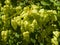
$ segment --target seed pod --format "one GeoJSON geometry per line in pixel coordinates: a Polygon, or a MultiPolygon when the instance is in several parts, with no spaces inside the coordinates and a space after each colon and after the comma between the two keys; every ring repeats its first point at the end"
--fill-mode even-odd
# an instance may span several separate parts
{"type": "Polygon", "coordinates": [[[6,15],[2,15],[2,20],[5,24],[7,19],[6,16],[6,15]]]}
{"type": "Polygon", "coordinates": [[[17,24],[15,20],[11,20],[11,24],[14,30],[18,29],[17,28],[17,24]]]}
{"type": "Polygon", "coordinates": [[[59,31],[54,31],[53,33],[58,39],[59,35],[59,31]]]}
{"type": "Polygon", "coordinates": [[[8,31],[6,30],[7,31],[3,31],[1,32],[2,40],[5,41],[7,40],[8,31]]]}
{"type": "Polygon", "coordinates": [[[27,31],[25,32],[23,32],[23,37],[27,42],[29,39],[29,32],[27,31]]]}

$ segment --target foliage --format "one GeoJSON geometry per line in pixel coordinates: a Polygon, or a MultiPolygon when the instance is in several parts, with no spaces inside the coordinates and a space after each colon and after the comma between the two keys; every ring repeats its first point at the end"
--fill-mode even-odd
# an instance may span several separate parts
{"type": "Polygon", "coordinates": [[[3,45],[59,45],[60,43],[60,1],[58,0],[47,0],[49,1],[45,0],[0,0],[0,44],[3,45]]]}

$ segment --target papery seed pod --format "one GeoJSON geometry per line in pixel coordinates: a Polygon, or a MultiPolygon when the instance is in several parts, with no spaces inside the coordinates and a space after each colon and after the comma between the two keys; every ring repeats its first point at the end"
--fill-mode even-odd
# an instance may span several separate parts
{"type": "Polygon", "coordinates": [[[53,9],[53,14],[57,14],[58,13],[54,10],[53,9]]]}
{"type": "Polygon", "coordinates": [[[40,16],[43,17],[45,16],[45,10],[44,9],[40,9],[39,12],[40,16]]]}
{"type": "Polygon", "coordinates": [[[24,7],[24,11],[28,11],[29,9],[28,5],[27,7],[24,7]]]}
{"type": "Polygon", "coordinates": [[[21,24],[21,20],[20,16],[17,16],[15,20],[16,20],[17,25],[20,26],[21,24]]]}
{"type": "Polygon", "coordinates": [[[18,21],[17,24],[19,27],[21,25],[21,21],[18,21]]]}
{"type": "Polygon", "coordinates": [[[52,45],[55,44],[53,45],[58,45],[58,42],[56,37],[54,36],[51,40],[52,45]]]}
{"type": "Polygon", "coordinates": [[[4,8],[9,8],[9,5],[4,5],[4,8]]]}
{"type": "Polygon", "coordinates": [[[5,0],[5,4],[9,5],[10,4],[10,0],[5,0]]]}
{"type": "Polygon", "coordinates": [[[40,8],[36,5],[30,5],[32,6],[31,9],[37,9],[40,8]]]}
{"type": "Polygon", "coordinates": [[[10,9],[9,5],[4,5],[3,10],[2,10],[5,15],[8,15],[10,10],[10,9]]]}
{"type": "Polygon", "coordinates": [[[44,13],[44,9],[40,9],[39,12],[40,13],[44,13]]]}
{"type": "Polygon", "coordinates": [[[24,40],[29,41],[29,32],[27,31],[25,32],[23,32],[23,36],[24,40]]]}
{"type": "Polygon", "coordinates": [[[32,23],[34,25],[34,29],[37,29],[38,28],[38,24],[36,20],[34,19],[32,23]]]}
{"type": "Polygon", "coordinates": [[[59,35],[59,31],[53,31],[54,36],[56,36],[58,38],[60,34],[59,35]]]}
{"type": "Polygon", "coordinates": [[[16,8],[16,12],[19,13],[21,11],[22,7],[21,6],[17,6],[16,8]]]}
{"type": "Polygon", "coordinates": [[[24,24],[25,30],[28,30],[29,29],[29,25],[28,21],[25,21],[24,24]]]}
{"type": "Polygon", "coordinates": [[[29,32],[34,32],[34,24],[30,24],[29,28],[29,32]]]}
{"type": "Polygon", "coordinates": [[[32,12],[30,13],[37,14],[38,13],[36,9],[34,9],[30,11],[32,12]]]}
{"type": "Polygon", "coordinates": [[[55,14],[54,17],[55,21],[57,21],[57,16],[55,14]]]}
{"type": "Polygon", "coordinates": [[[17,28],[17,24],[15,20],[11,20],[11,24],[14,30],[18,29],[17,28]]]}
{"type": "Polygon", "coordinates": [[[22,33],[25,31],[24,24],[23,20],[21,20],[21,28],[20,29],[22,33]]]}
{"type": "Polygon", "coordinates": [[[1,32],[2,40],[5,41],[7,40],[8,30],[4,31],[1,32]]]}
{"type": "Polygon", "coordinates": [[[53,11],[52,10],[48,10],[47,12],[48,14],[52,14],[53,11]]]}
{"type": "Polygon", "coordinates": [[[5,24],[7,19],[6,15],[2,15],[2,20],[5,24]]]}
{"type": "Polygon", "coordinates": [[[27,31],[25,32],[23,32],[23,36],[24,38],[29,37],[29,32],[27,31]]]}
{"type": "Polygon", "coordinates": [[[54,10],[48,10],[47,13],[50,14],[56,14],[58,13],[54,10]]]}

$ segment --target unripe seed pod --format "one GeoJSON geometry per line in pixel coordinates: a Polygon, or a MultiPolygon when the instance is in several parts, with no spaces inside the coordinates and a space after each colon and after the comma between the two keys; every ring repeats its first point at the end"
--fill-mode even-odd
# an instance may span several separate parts
{"type": "Polygon", "coordinates": [[[3,42],[4,41],[8,40],[7,39],[8,31],[2,31],[1,34],[3,42]]]}
{"type": "Polygon", "coordinates": [[[14,30],[18,29],[17,28],[17,24],[15,20],[11,20],[11,24],[14,30]]]}
{"type": "Polygon", "coordinates": [[[27,31],[25,32],[23,32],[23,37],[27,42],[29,39],[29,32],[27,31]]]}

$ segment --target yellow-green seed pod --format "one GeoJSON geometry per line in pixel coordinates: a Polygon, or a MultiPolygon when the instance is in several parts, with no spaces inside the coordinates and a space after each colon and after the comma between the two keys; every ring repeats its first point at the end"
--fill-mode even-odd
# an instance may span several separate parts
{"type": "Polygon", "coordinates": [[[56,14],[58,13],[54,10],[47,10],[47,13],[50,14],[56,14]]]}
{"type": "Polygon", "coordinates": [[[29,29],[29,25],[28,21],[25,21],[24,24],[25,30],[28,30],[29,29]]]}
{"type": "Polygon", "coordinates": [[[22,25],[21,24],[21,20],[20,16],[17,16],[15,20],[18,26],[22,25]]]}
{"type": "Polygon", "coordinates": [[[23,32],[23,38],[27,41],[29,41],[29,32],[27,31],[25,32],[23,32]]]}
{"type": "Polygon", "coordinates": [[[28,5],[27,7],[24,7],[24,11],[28,11],[29,9],[28,5]]]}
{"type": "Polygon", "coordinates": [[[16,8],[16,12],[19,13],[20,13],[20,12],[22,8],[21,6],[17,6],[16,8]]]}
{"type": "Polygon", "coordinates": [[[9,8],[9,5],[4,5],[4,9],[5,7],[6,9],[9,8]]]}
{"type": "Polygon", "coordinates": [[[2,40],[5,41],[7,40],[8,31],[6,30],[7,31],[3,31],[1,32],[2,40]]]}
{"type": "Polygon", "coordinates": [[[59,31],[53,31],[53,34],[58,38],[60,34],[59,35],[59,31]]]}
{"type": "Polygon", "coordinates": [[[5,24],[7,19],[6,15],[2,15],[2,20],[5,24]]]}
{"type": "Polygon", "coordinates": [[[36,20],[34,19],[32,23],[34,27],[34,29],[38,28],[38,24],[36,20]]]}
{"type": "Polygon", "coordinates": [[[54,36],[51,40],[52,45],[55,44],[53,45],[58,45],[58,42],[56,37],[54,36]]]}
{"type": "Polygon", "coordinates": [[[31,5],[32,7],[30,8],[35,9],[37,9],[40,8],[36,5],[31,5]]]}
{"type": "Polygon", "coordinates": [[[32,9],[34,10],[31,10],[32,15],[33,14],[37,14],[38,13],[36,9],[32,9]]]}
{"type": "Polygon", "coordinates": [[[58,16],[54,15],[54,21],[57,21],[57,17],[58,16]]]}
{"type": "Polygon", "coordinates": [[[34,24],[30,24],[29,28],[29,32],[34,32],[34,24]]]}
{"type": "Polygon", "coordinates": [[[45,16],[45,10],[44,9],[40,9],[39,12],[40,16],[43,17],[45,16]]]}
{"type": "Polygon", "coordinates": [[[57,14],[56,10],[53,10],[53,14],[57,14]]]}
{"type": "Polygon", "coordinates": [[[53,11],[52,10],[48,10],[47,12],[48,14],[52,14],[53,11]]]}
{"type": "Polygon", "coordinates": [[[10,4],[10,0],[5,0],[5,4],[8,5],[10,4]]]}
{"type": "Polygon", "coordinates": [[[18,29],[17,28],[17,24],[16,21],[12,19],[11,22],[11,24],[14,30],[18,29]]]}
{"type": "Polygon", "coordinates": [[[40,13],[44,13],[44,9],[40,9],[39,12],[40,13]]]}

